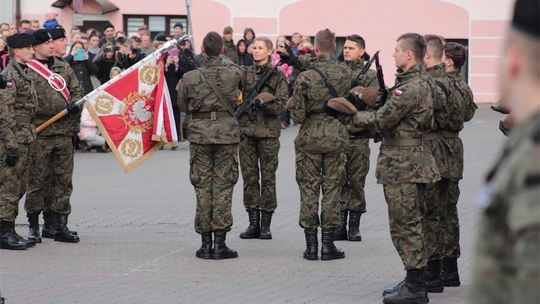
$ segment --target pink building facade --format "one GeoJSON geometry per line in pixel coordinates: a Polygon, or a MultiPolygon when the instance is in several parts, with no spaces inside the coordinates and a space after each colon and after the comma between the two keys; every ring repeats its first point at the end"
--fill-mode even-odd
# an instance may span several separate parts
{"type": "MultiPolygon", "coordinates": [[[[190,0],[190,8],[194,42],[198,52],[203,37],[209,31],[222,32],[223,27],[229,25],[233,27],[235,41],[241,38],[245,27],[252,27],[258,36],[266,36],[272,39],[280,35],[290,35],[296,31],[312,37],[319,29],[330,28],[339,38],[355,33],[359,34],[366,39],[368,52],[372,53],[379,49],[387,83],[393,85],[394,62],[392,56],[396,38],[403,33],[408,32],[429,33],[441,35],[451,41],[457,41],[466,44],[469,50],[469,57],[466,74],[478,103],[492,103],[498,101],[497,88],[497,69],[503,38],[510,16],[513,0],[477,0],[473,1],[461,0],[440,1],[436,0],[289,0],[256,1],[238,0],[190,0]]],[[[116,28],[131,33],[138,22],[150,22],[151,32],[153,26],[168,31],[174,22],[187,23],[186,0],[84,0],[78,13],[74,12],[69,2],[63,9],[51,7],[53,0],[23,0],[21,10],[21,18],[43,20],[46,11],[55,10],[60,14],[59,22],[69,29],[75,24],[110,21],[116,28]],[[159,23],[167,22],[164,26],[159,23]]]]}

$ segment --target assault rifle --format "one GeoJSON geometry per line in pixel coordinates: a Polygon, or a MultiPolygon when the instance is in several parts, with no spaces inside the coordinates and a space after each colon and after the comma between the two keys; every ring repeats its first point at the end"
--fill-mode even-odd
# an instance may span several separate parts
{"type": "Polygon", "coordinates": [[[380,64],[379,59],[378,52],[377,52],[374,57],[376,57],[375,61],[377,73],[377,78],[379,86],[379,92],[376,103],[375,102],[375,107],[378,108],[382,107],[385,104],[388,97],[388,91],[385,84],[384,79],[382,66],[380,64]]]}
{"type": "Polygon", "coordinates": [[[277,67],[281,65],[282,61],[280,60],[273,68],[265,73],[262,77],[256,84],[254,88],[250,91],[249,95],[245,98],[243,102],[237,109],[235,113],[236,120],[246,113],[247,113],[250,121],[255,121],[256,117],[256,111],[260,110],[263,106],[264,102],[256,97],[261,93],[262,89],[266,86],[272,75],[277,71],[277,67]]]}

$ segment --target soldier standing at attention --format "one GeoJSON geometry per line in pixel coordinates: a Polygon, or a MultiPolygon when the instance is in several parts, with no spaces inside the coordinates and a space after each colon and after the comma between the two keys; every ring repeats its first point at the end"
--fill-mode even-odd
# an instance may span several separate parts
{"type": "MultiPolygon", "coordinates": [[[[36,60],[29,63],[29,67],[40,72],[35,81],[35,88],[40,93],[38,97],[38,110],[36,116],[36,125],[40,125],[59,112],[66,109],[69,114],[45,129],[38,134],[35,154],[25,204],[25,208],[30,225],[29,238],[40,239],[38,217],[43,210],[44,217],[49,216],[56,222],[56,228],[53,237],[55,241],[73,243],[79,242],[79,238],[75,231],[70,231],[67,227],[68,217],[71,212],[70,198],[73,190],[72,180],[74,165],[74,154],[72,140],[72,136],[79,132],[80,109],[74,103],[85,95],[83,89],[69,64],[65,63],[62,58],[65,52],[67,41],[63,27],[47,31],[41,30],[35,31],[34,36],[37,40],[35,46],[36,60]],[[45,206],[45,201],[50,200],[51,206],[45,206]],[[45,210],[50,210],[47,216],[45,210]],[[52,53],[49,52],[52,44],[52,53]]],[[[50,237],[44,233],[43,237],[50,237]]]]}
{"type": "Polygon", "coordinates": [[[383,184],[385,197],[388,207],[391,237],[406,269],[406,278],[395,286],[386,290],[383,302],[388,304],[429,303],[423,276],[423,270],[427,263],[427,258],[425,249],[423,220],[424,210],[424,190],[426,184],[437,182],[441,178],[435,162],[429,150],[423,143],[422,137],[432,128],[433,117],[432,94],[430,80],[423,63],[426,50],[426,45],[422,36],[415,33],[405,33],[398,38],[394,54],[397,70],[396,84],[384,105],[374,112],[359,112],[353,117],[339,116],[340,121],[354,129],[371,131],[383,135],[376,171],[376,176],[379,184],[383,184]]]}
{"type": "Polygon", "coordinates": [[[233,190],[238,178],[238,154],[237,149],[240,138],[240,130],[239,125],[234,116],[234,108],[237,100],[241,94],[240,88],[244,70],[219,54],[223,51],[223,39],[217,32],[209,32],[203,40],[202,51],[205,57],[199,69],[191,71],[185,74],[179,85],[178,97],[181,110],[189,114],[188,127],[190,131],[188,137],[190,144],[190,180],[195,189],[197,201],[195,221],[195,229],[197,233],[201,234],[202,246],[196,253],[197,257],[205,259],[221,259],[234,258],[238,256],[237,252],[227,247],[225,242],[227,233],[231,228],[233,221],[231,210],[233,190]],[[212,247],[212,232],[214,236],[214,243],[212,247]]]}
{"type": "Polygon", "coordinates": [[[18,211],[18,203],[26,191],[28,180],[30,173],[31,162],[36,136],[35,128],[33,123],[38,104],[37,96],[34,86],[34,80],[37,76],[28,68],[27,64],[33,57],[32,45],[34,40],[32,35],[21,33],[8,37],[7,42],[11,58],[10,62],[2,74],[13,84],[12,88],[0,89],[0,249],[25,249],[35,245],[34,241],[24,239],[15,232],[14,224],[18,211]]]}
{"type": "MultiPolygon", "coordinates": [[[[364,190],[365,181],[369,168],[370,157],[369,140],[367,136],[360,134],[355,134],[349,133],[349,143],[346,148],[347,162],[345,169],[346,173],[346,179],[343,185],[341,197],[341,224],[340,228],[336,230],[336,240],[362,241],[359,227],[361,215],[366,211],[366,206],[364,190]],[[347,219],[349,219],[348,226],[348,233],[347,230],[347,219]]],[[[370,87],[378,87],[376,71],[370,69],[358,79],[358,75],[365,65],[365,41],[361,36],[354,34],[347,37],[343,49],[343,54],[345,62],[353,71],[352,77],[353,81],[359,79],[353,86],[370,87]]]]}
{"type": "Polygon", "coordinates": [[[451,152],[445,144],[441,134],[442,128],[447,126],[450,114],[448,110],[459,102],[456,98],[458,93],[453,91],[451,81],[442,62],[443,52],[443,42],[439,36],[433,35],[425,35],[426,47],[426,53],[424,60],[430,79],[433,101],[433,116],[434,120],[433,129],[423,137],[424,143],[430,150],[435,160],[441,176],[441,180],[426,185],[424,198],[426,210],[424,220],[425,246],[428,262],[424,275],[428,292],[442,293],[444,289],[441,279],[441,264],[442,236],[441,215],[447,203],[449,178],[448,171],[448,162],[451,152]]]}
{"type": "Polygon", "coordinates": [[[291,113],[294,122],[302,125],[295,140],[296,166],[296,178],[300,191],[301,200],[299,224],[304,228],[307,248],[303,255],[306,260],[318,260],[318,226],[322,227],[322,238],[321,259],[326,260],[345,258],[345,253],[334,246],[334,230],[340,226],[340,194],[344,176],[345,156],[343,152],[348,135],[342,125],[334,118],[327,115],[323,109],[324,103],[332,98],[346,96],[351,83],[352,73],[349,67],[344,64],[338,63],[333,53],[336,47],[335,34],[327,29],[318,32],[315,37],[315,52],[317,56],[311,63],[310,69],[299,74],[295,84],[291,102],[291,113]],[[319,199],[322,190],[321,205],[321,213],[319,217],[319,199]]]}
{"type": "Polygon", "coordinates": [[[240,164],[244,185],[244,192],[243,201],[249,217],[249,226],[239,237],[243,239],[255,238],[266,239],[272,239],[270,227],[272,215],[277,206],[276,185],[276,172],[278,165],[278,154],[280,146],[279,138],[281,130],[280,126],[279,115],[284,109],[288,93],[288,87],[284,76],[278,69],[273,69],[271,59],[273,48],[271,40],[266,37],[259,37],[254,40],[252,54],[255,64],[254,66],[245,67],[243,96],[248,96],[264,75],[271,72],[272,75],[256,98],[256,106],[259,107],[254,121],[250,121],[248,114],[242,115],[239,119],[242,137],[239,147],[240,164]]]}
{"type": "Polygon", "coordinates": [[[500,82],[501,106],[511,111],[511,115],[515,123],[505,144],[499,158],[487,176],[484,197],[480,204],[482,211],[477,242],[470,302],[472,304],[511,304],[540,303],[540,214],[540,56],[540,28],[538,22],[540,18],[540,7],[537,0],[517,0],[514,9],[513,18],[503,46],[503,55],[500,61],[500,82]]]}
{"type": "Polygon", "coordinates": [[[470,121],[473,117],[477,107],[473,100],[473,95],[471,89],[461,78],[461,69],[466,60],[466,51],[463,45],[451,42],[444,45],[444,53],[443,60],[447,74],[451,81],[450,89],[454,98],[452,103],[448,103],[448,119],[446,125],[441,126],[440,136],[446,147],[450,147],[447,162],[447,182],[446,195],[441,211],[440,227],[442,232],[442,239],[439,240],[441,253],[441,275],[442,284],[448,287],[461,285],[458,271],[457,260],[460,255],[459,235],[459,224],[457,206],[460,192],[459,187],[459,181],[463,176],[463,143],[458,133],[463,129],[465,121],[470,121]]]}

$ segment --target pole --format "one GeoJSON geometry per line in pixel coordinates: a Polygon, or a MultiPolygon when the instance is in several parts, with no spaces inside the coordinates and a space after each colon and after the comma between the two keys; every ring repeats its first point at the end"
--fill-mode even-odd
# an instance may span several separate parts
{"type": "Polygon", "coordinates": [[[186,9],[188,21],[188,34],[192,37],[191,40],[191,44],[193,48],[194,50],[195,48],[195,43],[193,37],[193,30],[191,17],[190,10],[191,4],[191,0],[186,0],[186,9]]]}
{"type": "MultiPolygon", "coordinates": [[[[85,98],[89,98],[103,91],[102,87],[107,87],[113,84],[119,80],[125,75],[154,59],[156,54],[160,54],[166,51],[179,43],[179,42],[190,38],[188,35],[184,35],[184,36],[173,39],[166,42],[162,47],[146,57],[131,67],[124,71],[115,78],[111,79],[82,98],[75,102],[75,106],[81,106],[85,102],[85,98]]],[[[42,124],[36,128],[36,132],[39,133],[48,127],[68,114],[67,109],[64,109],[42,124]]]]}

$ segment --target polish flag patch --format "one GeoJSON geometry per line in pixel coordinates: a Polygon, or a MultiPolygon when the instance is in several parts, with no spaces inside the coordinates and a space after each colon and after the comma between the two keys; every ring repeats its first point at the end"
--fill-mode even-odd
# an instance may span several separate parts
{"type": "Polygon", "coordinates": [[[402,96],[403,95],[403,91],[399,90],[400,89],[396,89],[392,92],[394,92],[394,95],[398,96],[402,96]]]}

